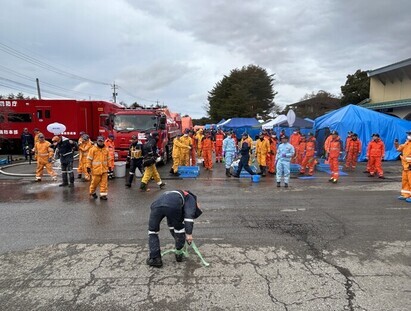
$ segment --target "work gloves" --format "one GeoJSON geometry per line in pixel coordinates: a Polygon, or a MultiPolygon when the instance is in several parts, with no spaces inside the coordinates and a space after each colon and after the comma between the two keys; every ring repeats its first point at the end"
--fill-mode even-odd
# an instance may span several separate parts
{"type": "Polygon", "coordinates": [[[90,174],[91,174],[91,168],[89,167],[87,167],[87,173],[90,174]]]}

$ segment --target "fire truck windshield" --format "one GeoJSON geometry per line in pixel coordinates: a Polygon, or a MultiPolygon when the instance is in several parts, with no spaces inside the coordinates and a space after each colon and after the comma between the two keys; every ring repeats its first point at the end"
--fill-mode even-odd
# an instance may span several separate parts
{"type": "Polygon", "coordinates": [[[157,125],[157,117],[150,115],[116,115],[113,120],[114,122],[114,130],[119,131],[137,131],[135,130],[144,131],[149,130],[156,129],[157,125]]]}

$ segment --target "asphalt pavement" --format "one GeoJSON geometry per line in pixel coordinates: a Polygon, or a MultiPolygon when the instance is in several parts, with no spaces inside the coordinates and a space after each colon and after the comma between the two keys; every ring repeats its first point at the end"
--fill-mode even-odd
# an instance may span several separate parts
{"type": "MultiPolygon", "coordinates": [[[[399,162],[383,162],[386,179],[371,178],[361,172],[366,168],[362,162],[355,172],[348,171],[337,184],[328,183],[328,174],[319,171],[312,179],[303,179],[294,174],[288,189],[276,187],[275,178],[270,175],[256,183],[247,178],[226,178],[223,163],[216,163],[212,172],[201,169],[197,179],[182,179],[169,176],[170,163],[158,169],[168,189],[188,189],[197,195],[204,213],[194,225],[194,241],[210,266],[205,267],[191,248],[185,262],[177,263],[172,253],[163,256],[164,265],[160,270],[144,264],[148,254],[147,241],[147,224],[150,203],[163,192],[151,181],[149,193],[140,192],[136,181],[130,190],[124,186],[125,178],[117,178],[109,182],[108,201],[89,200],[87,183],[76,180],[74,188],[62,188],[46,176],[41,183],[34,183],[35,165],[21,162],[0,169],[0,310],[323,310],[409,310],[411,303],[411,204],[397,200],[401,187],[401,167],[399,162]]],[[[160,235],[162,251],[172,249],[172,240],[164,221],[160,235]]]]}

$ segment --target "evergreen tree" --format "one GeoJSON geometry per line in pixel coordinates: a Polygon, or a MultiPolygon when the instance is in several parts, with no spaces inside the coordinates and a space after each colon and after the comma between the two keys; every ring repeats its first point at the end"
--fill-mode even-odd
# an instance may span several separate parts
{"type": "Polygon", "coordinates": [[[359,69],[352,75],[348,75],[345,85],[341,87],[342,98],[341,99],[341,105],[344,106],[350,104],[357,104],[365,99],[369,98],[370,84],[370,80],[366,72],[359,69]]]}
{"type": "Polygon", "coordinates": [[[269,114],[274,110],[279,108],[274,104],[274,98],[277,93],[273,90],[274,75],[269,75],[265,69],[255,65],[250,65],[239,69],[235,69],[231,71],[229,76],[224,76],[222,80],[216,83],[213,89],[209,92],[207,112],[213,124],[219,121],[223,118],[227,119],[234,117],[260,117],[265,120],[269,118],[269,114]]]}

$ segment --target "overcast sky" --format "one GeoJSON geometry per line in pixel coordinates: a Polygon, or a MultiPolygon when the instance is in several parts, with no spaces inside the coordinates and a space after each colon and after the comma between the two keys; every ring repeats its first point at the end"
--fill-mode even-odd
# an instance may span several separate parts
{"type": "Polygon", "coordinates": [[[24,94],[36,95],[34,79],[39,78],[44,97],[61,98],[57,95],[73,98],[110,100],[114,81],[119,85],[118,100],[130,104],[136,100],[141,104],[150,105],[157,100],[169,106],[171,110],[197,118],[206,116],[207,95],[214,85],[233,69],[252,64],[259,65],[275,76],[274,90],[278,92],[274,102],[282,107],[297,101],[306,94],[323,89],[338,96],[347,76],[358,69],[370,71],[411,57],[411,0],[386,1],[378,0],[303,0],[206,1],[136,0],[2,0],[0,14],[0,94],[16,93],[21,90],[24,94]],[[41,60],[42,66],[34,65],[41,60]]]}

